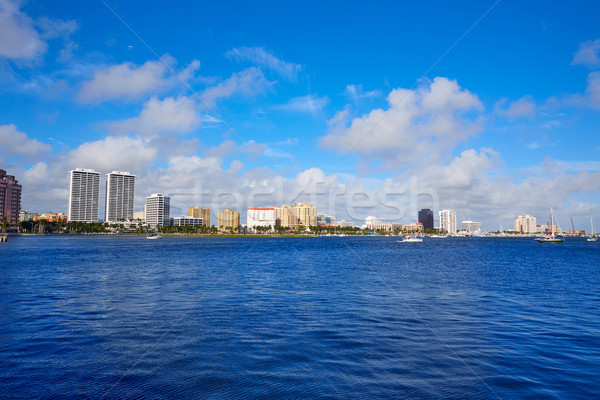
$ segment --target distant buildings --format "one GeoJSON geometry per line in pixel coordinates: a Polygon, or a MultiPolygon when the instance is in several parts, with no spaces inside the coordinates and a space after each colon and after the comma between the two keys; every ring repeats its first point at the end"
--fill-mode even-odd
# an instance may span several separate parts
{"type": "Polygon", "coordinates": [[[421,209],[418,213],[418,222],[422,223],[424,229],[428,229],[432,230],[434,228],[434,224],[433,211],[429,209],[421,209]]]}
{"type": "Polygon", "coordinates": [[[365,218],[365,224],[367,229],[375,229],[374,226],[377,225],[381,224],[383,223],[383,219],[372,216],[369,216],[365,218]]]}
{"type": "Polygon", "coordinates": [[[514,231],[522,233],[537,233],[538,231],[536,220],[536,217],[528,215],[523,216],[519,215],[514,222],[514,231]]]}
{"type": "Polygon", "coordinates": [[[320,226],[332,226],[336,225],[336,217],[325,214],[318,214],[317,217],[317,225],[320,226]]]}
{"type": "Polygon", "coordinates": [[[481,232],[481,222],[476,222],[472,221],[468,220],[470,221],[462,221],[461,230],[466,232],[469,233],[477,233],[481,232]]]}
{"type": "Polygon", "coordinates": [[[16,226],[19,220],[19,216],[21,201],[21,195],[22,187],[15,178],[15,176],[7,175],[5,170],[0,169],[0,223],[5,217],[10,226],[16,226]]]}
{"type": "Polygon", "coordinates": [[[211,226],[210,217],[211,219],[211,212],[210,208],[204,208],[197,206],[199,207],[190,207],[188,211],[188,215],[193,217],[196,218],[202,218],[203,220],[203,225],[206,226],[211,226]]]}
{"type": "Polygon", "coordinates": [[[317,207],[308,203],[295,203],[295,205],[283,205],[280,207],[274,207],[276,218],[276,225],[284,227],[296,227],[301,225],[306,227],[311,226],[317,226],[317,207]]]}
{"type": "Polygon", "coordinates": [[[68,215],[69,221],[78,222],[86,222],[90,223],[98,221],[98,212],[99,190],[100,173],[92,169],[78,168],[69,172],[69,192],[68,215]]]}
{"type": "Polygon", "coordinates": [[[132,219],[134,215],[134,192],[135,176],[128,172],[114,171],[106,175],[106,197],[105,220],[107,222],[132,219]]]}
{"type": "Polygon", "coordinates": [[[254,230],[258,226],[265,227],[269,227],[274,228],[276,225],[276,211],[274,207],[269,208],[248,208],[247,213],[247,221],[246,228],[254,230]]]}
{"type": "Polygon", "coordinates": [[[438,211],[438,215],[439,213],[440,227],[441,231],[445,232],[448,234],[457,234],[457,227],[456,212],[448,209],[438,211]]]}
{"type": "Polygon", "coordinates": [[[134,220],[145,221],[145,210],[140,210],[142,211],[138,211],[134,212],[133,218],[134,220]]]}
{"type": "Polygon", "coordinates": [[[150,227],[155,228],[158,226],[169,226],[170,202],[170,198],[160,193],[156,193],[146,198],[145,213],[146,222],[150,227]]]}
{"type": "Polygon", "coordinates": [[[173,226],[180,227],[182,226],[199,227],[203,226],[203,219],[201,218],[197,218],[190,216],[180,216],[182,217],[177,217],[173,218],[173,226]]]}
{"type": "Polygon", "coordinates": [[[230,209],[226,209],[218,212],[218,223],[217,228],[218,226],[219,231],[228,231],[226,230],[239,231],[239,221],[240,219],[238,211],[234,211],[230,209]]]}
{"type": "Polygon", "coordinates": [[[349,227],[353,228],[354,226],[354,222],[350,221],[341,220],[338,225],[341,228],[345,227],[349,227]]]}

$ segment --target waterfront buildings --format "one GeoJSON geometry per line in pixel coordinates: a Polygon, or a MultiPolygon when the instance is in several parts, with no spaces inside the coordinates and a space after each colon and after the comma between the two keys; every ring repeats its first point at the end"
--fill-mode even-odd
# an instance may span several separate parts
{"type": "Polygon", "coordinates": [[[276,211],[274,207],[269,208],[249,208],[247,211],[247,222],[246,227],[249,229],[254,229],[258,226],[265,227],[270,227],[272,228],[276,226],[276,211]]]}
{"type": "Polygon", "coordinates": [[[440,230],[448,234],[457,234],[457,227],[456,212],[452,210],[445,209],[439,211],[440,230]]]}
{"type": "Polygon", "coordinates": [[[338,226],[341,228],[345,227],[349,227],[353,228],[354,226],[354,222],[350,221],[341,220],[338,226]]]}
{"type": "Polygon", "coordinates": [[[199,227],[203,226],[203,219],[190,216],[180,216],[182,217],[177,217],[173,218],[173,226],[178,226],[178,227],[187,225],[188,226],[195,227],[199,227]]]}
{"type": "Polygon", "coordinates": [[[13,175],[7,175],[6,171],[0,168],[0,223],[5,217],[11,226],[16,226],[19,219],[19,215],[21,202],[21,195],[22,187],[15,178],[13,175]]]}
{"type": "Polygon", "coordinates": [[[146,222],[151,228],[155,228],[158,226],[169,226],[170,202],[170,198],[160,193],[156,193],[146,198],[145,213],[146,222]]]}
{"type": "Polygon", "coordinates": [[[536,217],[528,215],[523,216],[519,215],[514,222],[514,231],[522,233],[537,233],[538,229],[537,228],[536,217]]]}
{"type": "Polygon", "coordinates": [[[210,208],[204,208],[197,206],[199,207],[190,207],[188,211],[188,215],[193,217],[196,218],[202,218],[203,220],[203,225],[206,226],[211,226],[210,219],[211,216],[211,212],[210,208]]]}
{"type": "Polygon", "coordinates": [[[325,214],[320,214],[318,215],[317,216],[317,225],[320,226],[332,226],[336,225],[336,217],[325,214]]]}
{"type": "Polygon", "coordinates": [[[295,205],[283,205],[280,207],[274,207],[276,218],[276,225],[284,227],[296,227],[300,225],[308,227],[309,226],[317,226],[317,207],[309,203],[295,203],[295,205]]]}
{"type": "Polygon", "coordinates": [[[432,230],[434,228],[434,224],[433,211],[429,209],[421,209],[418,213],[418,222],[422,223],[424,229],[428,229],[432,230]]]}
{"type": "Polygon", "coordinates": [[[142,211],[138,211],[134,212],[133,219],[136,220],[141,221],[145,221],[145,210],[140,210],[142,211]]]}
{"type": "Polygon", "coordinates": [[[466,232],[467,233],[471,234],[473,233],[477,233],[481,232],[481,222],[476,222],[469,220],[467,221],[462,221],[461,230],[466,232]]]}
{"type": "Polygon", "coordinates": [[[405,225],[404,224],[402,230],[409,232],[422,232],[424,231],[424,227],[422,223],[420,222],[416,222],[418,223],[413,223],[405,225]]]}
{"type": "Polygon", "coordinates": [[[100,173],[92,169],[77,168],[69,172],[69,192],[68,215],[68,220],[74,222],[85,222],[92,223],[98,221],[98,211],[99,191],[100,173]]]}
{"type": "Polygon", "coordinates": [[[133,218],[134,214],[134,194],[135,176],[128,172],[116,171],[106,174],[106,195],[105,222],[109,222],[123,220],[129,220],[133,218]]]}
{"type": "Polygon", "coordinates": [[[367,229],[375,229],[374,226],[378,225],[383,223],[383,219],[372,216],[369,216],[365,218],[365,224],[367,229]]]}
{"type": "Polygon", "coordinates": [[[239,231],[239,219],[240,219],[238,211],[234,211],[230,209],[226,209],[218,212],[218,227],[219,231],[228,231],[226,230],[239,231]]]}

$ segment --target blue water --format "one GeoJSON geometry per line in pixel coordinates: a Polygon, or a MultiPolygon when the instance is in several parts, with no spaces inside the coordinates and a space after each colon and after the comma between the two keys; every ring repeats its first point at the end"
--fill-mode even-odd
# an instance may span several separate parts
{"type": "Polygon", "coordinates": [[[427,239],[421,244],[397,243],[395,238],[160,238],[54,237],[12,237],[0,246],[0,398],[181,398],[229,399],[233,398],[342,399],[436,398],[484,399],[595,398],[600,397],[600,244],[573,239],[561,244],[541,244],[529,239],[427,239]]]}

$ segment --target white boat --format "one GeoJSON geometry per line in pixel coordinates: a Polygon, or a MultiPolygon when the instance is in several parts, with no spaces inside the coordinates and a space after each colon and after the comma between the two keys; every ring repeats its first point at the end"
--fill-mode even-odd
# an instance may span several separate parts
{"type": "Polygon", "coordinates": [[[159,239],[160,237],[160,236],[156,234],[153,234],[146,237],[148,239],[159,239]]]}
{"type": "Polygon", "coordinates": [[[403,243],[416,243],[423,242],[423,238],[419,236],[413,235],[409,235],[411,236],[406,236],[402,239],[404,240],[399,240],[396,242],[403,243]]]}
{"type": "Polygon", "coordinates": [[[562,238],[556,237],[554,230],[554,220],[553,209],[551,208],[550,230],[550,234],[537,238],[536,240],[541,243],[559,243],[564,241],[564,238],[562,238]]]}
{"type": "Polygon", "coordinates": [[[448,238],[448,235],[432,234],[434,235],[430,235],[431,238],[448,238]]]}
{"type": "Polygon", "coordinates": [[[587,237],[587,241],[589,242],[593,242],[598,240],[597,236],[595,236],[594,231],[593,223],[593,219],[592,218],[590,219],[591,223],[591,232],[589,236],[587,237]]]}

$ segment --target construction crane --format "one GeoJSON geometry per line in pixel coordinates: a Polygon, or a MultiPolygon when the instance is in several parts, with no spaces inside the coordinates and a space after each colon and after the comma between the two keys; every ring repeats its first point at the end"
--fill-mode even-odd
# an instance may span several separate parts
{"type": "Polygon", "coordinates": [[[573,223],[573,219],[571,216],[572,231],[573,235],[575,235],[576,231],[575,233],[574,221],[573,223]]]}

